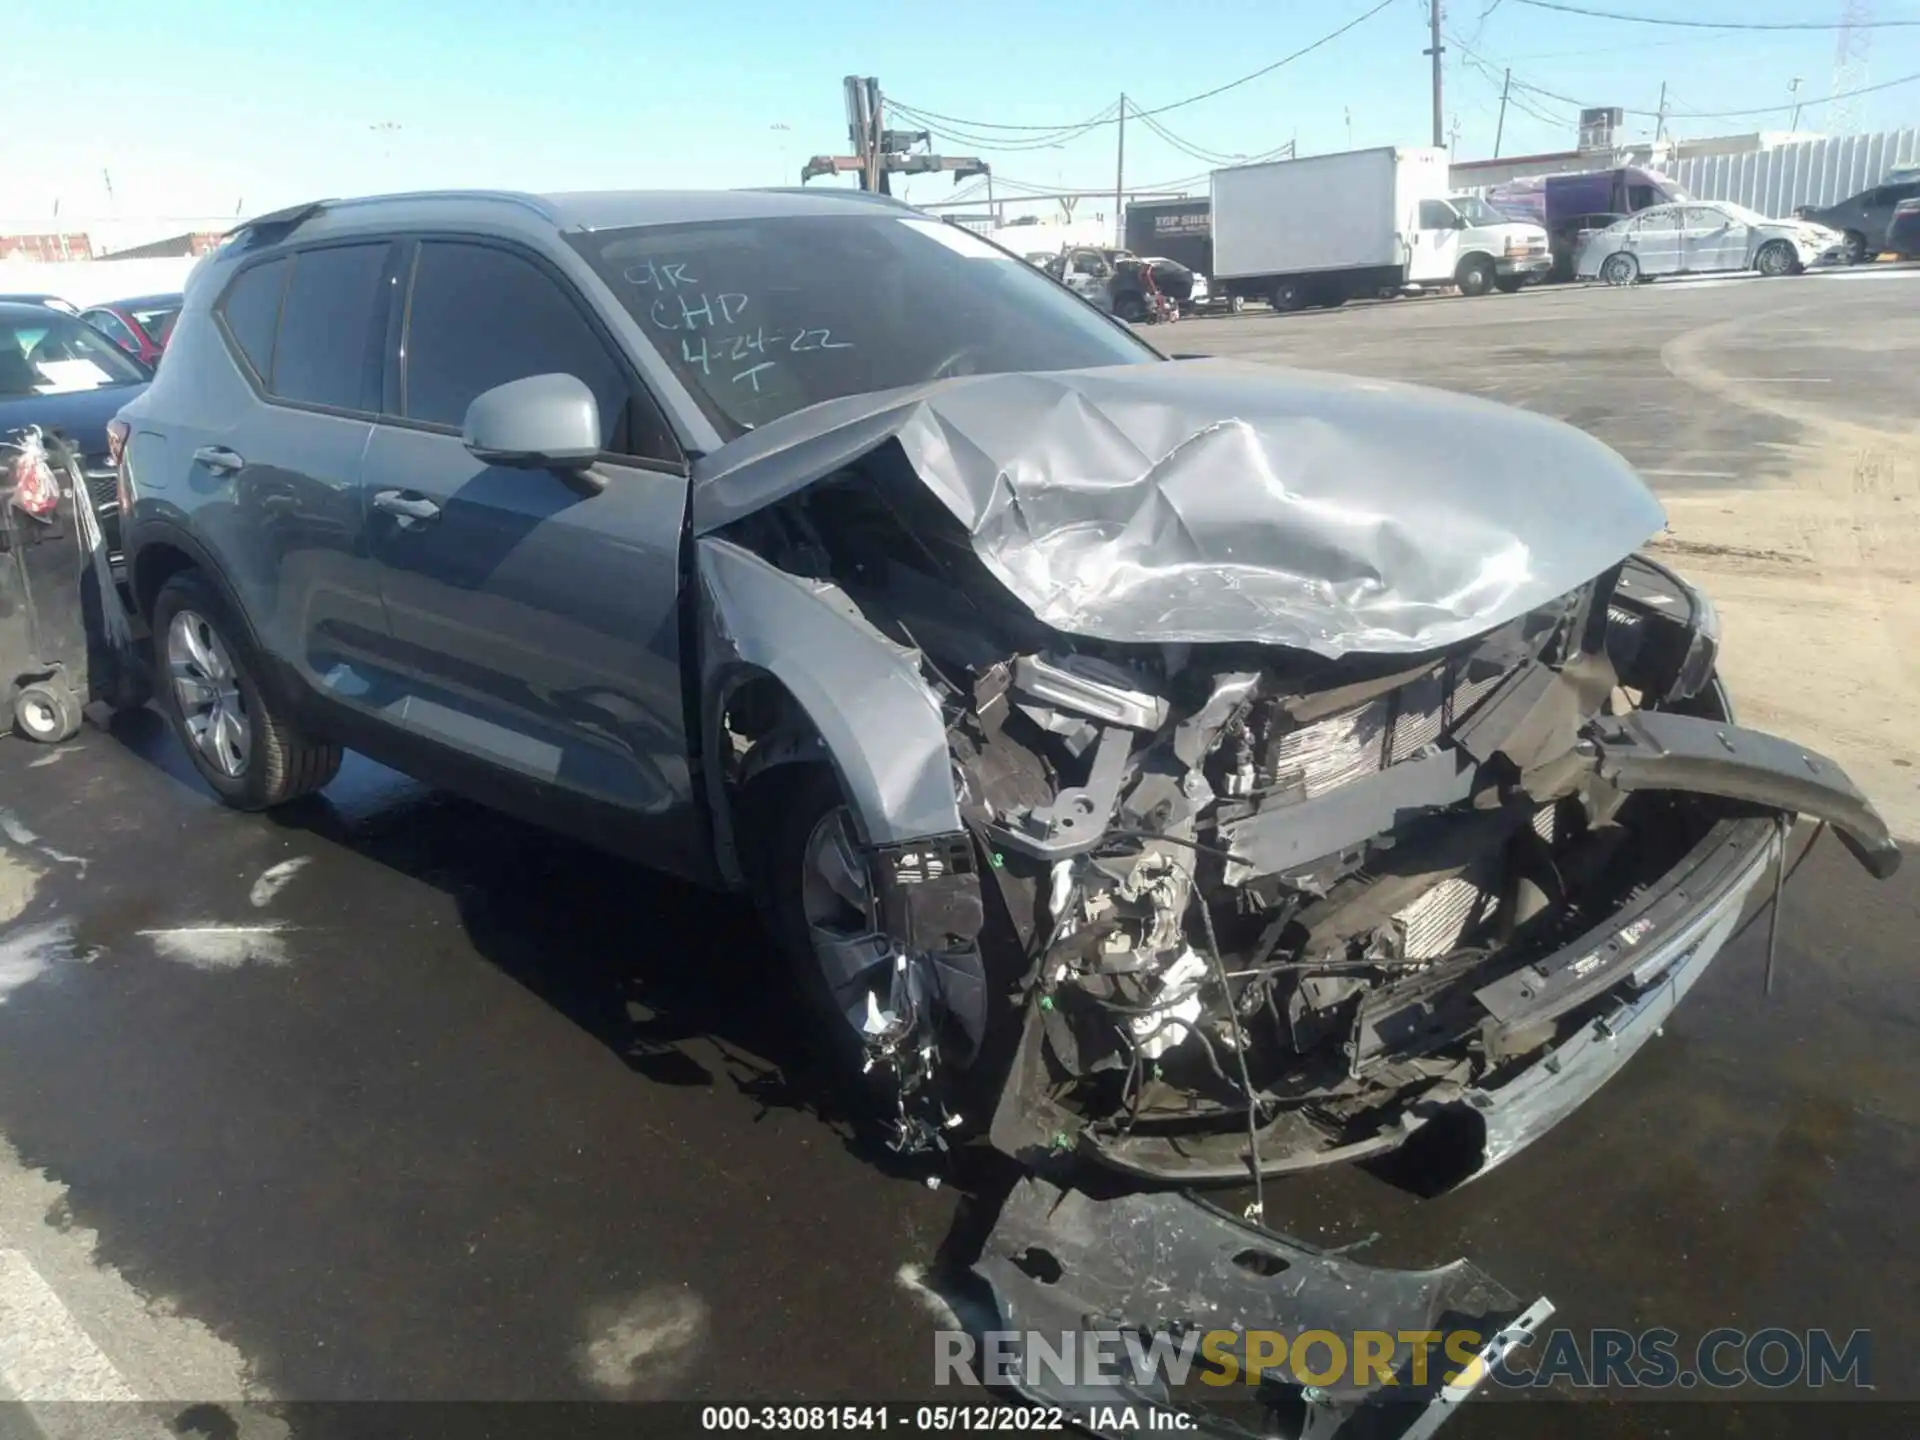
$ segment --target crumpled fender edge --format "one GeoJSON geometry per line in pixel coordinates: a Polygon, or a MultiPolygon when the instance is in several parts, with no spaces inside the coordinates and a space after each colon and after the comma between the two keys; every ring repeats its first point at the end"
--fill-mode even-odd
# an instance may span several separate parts
{"type": "Polygon", "coordinates": [[[721,721],[730,693],[748,678],[769,674],[787,688],[821,737],[865,843],[880,846],[962,831],[942,713],[909,652],[876,631],[846,596],[830,583],[790,575],[738,545],[711,536],[696,541],[696,563],[700,592],[698,639],[704,752],[715,759],[705,767],[709,801],[722,856],[734,855],[723,765],[716,763],[721,721]]]}

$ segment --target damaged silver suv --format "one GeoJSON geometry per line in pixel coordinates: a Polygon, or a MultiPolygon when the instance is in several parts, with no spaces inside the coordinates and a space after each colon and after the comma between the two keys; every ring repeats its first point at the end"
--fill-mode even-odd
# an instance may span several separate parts
{"type": "Polygon", "coordinates": [[[1576,1107],[1646,1039],[1725,943],[1798,813],[1829,821],[1865,867],[1884,877],[1900,858],[1872,807],[1829,760],[1738,725],[1715,672],[1717,619],[1705,598],[1635,550],[1663,526],[1661,508],[1617,454],[1540,416],[1404,385],[1164,358],[1015,256],[891,201],[847,193],[426,195],[315,204],[251,222],[196,270],[160,376],[122,415],[131,583],[152,629],[162,701],[207,783],[239,808],[273,807],[326,784],[344,747],[702,883],[751,892],[793,958],[819,1037],[904,1151],[971,1127],[1028,1163],[1065,1152],[1154,1181],[1221,1182],[1381,1154],[1443,1115],[1470,1121],[1479,1168],[1499,1162],[1576,1107]]]}

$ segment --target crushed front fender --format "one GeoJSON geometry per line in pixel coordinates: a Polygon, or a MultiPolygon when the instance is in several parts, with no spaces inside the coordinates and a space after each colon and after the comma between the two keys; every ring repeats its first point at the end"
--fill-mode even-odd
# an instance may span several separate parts
{"type": "MultiPolygon", "coordinates": [[[[1179,1428],[1217,1436],[1259,1435],[1277,1440],[1328,1440],[1344,1436],[1427,1436],[1554,1312],[1544,1298],[1527,1305],[1464,1259],[1429,1271],[1400,1271],[1368,1266],[1243,1221],[1190,1195],[1140,1192],[1105,1201],[1028,1177],[1011,1193],[974,1269],[992,1293],[998,1330],[1016,1335],[1004,1383],[1033,1403],[1061,1407],[1076,1423],[1100,1433],[1102,1407],[1141,1407],[1185,1417],[1179,1428]],[[1291,1341],[1316,1330],[1332,1336],[1352,1355],[1362,1334],[1392,1341],[1379,1366],[1348,1366],[1322,1384],[1304,1383],[1289,1362],[1261,1372],[1256,1385],[1209,1383],[1202,1360],[1182,1383],[1166,1364],[1139,1367],[1127,1361],[1099,1377],[1064,1373],[1039,1352],[1088,1354],[1098,1338],[1134,1336],[1143,1351],[1157,1338],[1269,1332],[1291,1341]],[[1439,1342],[1402,1338],[1467,1334],[1459,1344],[1480,1363],[1459,1365],[1446,1358],[1439,1342]]],[[[1315,1362],[1331,1354],[1316,1340],[1315,1362]]]]}

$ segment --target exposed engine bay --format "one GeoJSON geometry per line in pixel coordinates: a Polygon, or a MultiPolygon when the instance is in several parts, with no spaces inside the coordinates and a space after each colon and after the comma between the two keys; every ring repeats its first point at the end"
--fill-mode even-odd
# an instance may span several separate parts
{"type": "MultiPolygon", "coordinates": [[[[1376,1153],[1400,1143],[1427,1117],[1526,1065],[1598,1014],[1609,992],[1658,982],[1630,964],[1676,874],[1724,843],[1761,857],[1793,795],[1710,773],[1677,785],[1633,765],[1719,735],[1722,750],[1781,742],[1735,730],[1714,674],[1717,626],[1709,604],[1670,572],[1639,556],[1474,639],[1419,654],[1327,656],[1257,644],[1117,644],[1068,635],[1041,622],[983,571],[962,528],[922,490],[883,483],[857,465],[731,525],[724,537],[792,575],[830,584],[913,663],[939,703],[967,845],[873,847],[880,927],[895,943],[888,981],[865,999],[869,1065],[891,1068],[900,1091],[895,1145],[925,1149],[960,1121],[958,1072],[1004,1074],[990,1129],[996,1146],[1029,1160],[1068,1149],[1140,1176],[1225,1181],[1376,1153]]],[[[1868,816],[1842,836],[1876,866],[1892,846],[1868,816]]],[[[763,721],[734,736],[742,765],[782,727],[763,721]]]]}

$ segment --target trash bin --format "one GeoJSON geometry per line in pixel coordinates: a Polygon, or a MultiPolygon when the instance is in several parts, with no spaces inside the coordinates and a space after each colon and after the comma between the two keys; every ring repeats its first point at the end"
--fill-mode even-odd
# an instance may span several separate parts
{"type": "Polygon", "coordinates": [[[134,652],[127,615],[111,572],[104,540],[76,451],[66,442],[35,427],[0,437],[0,696],[15,727],[25,737],[46,744],[69,739],[80,727],[84,707],[95,699],[116,706],[144,704],[146,685],[134,652]]]}

